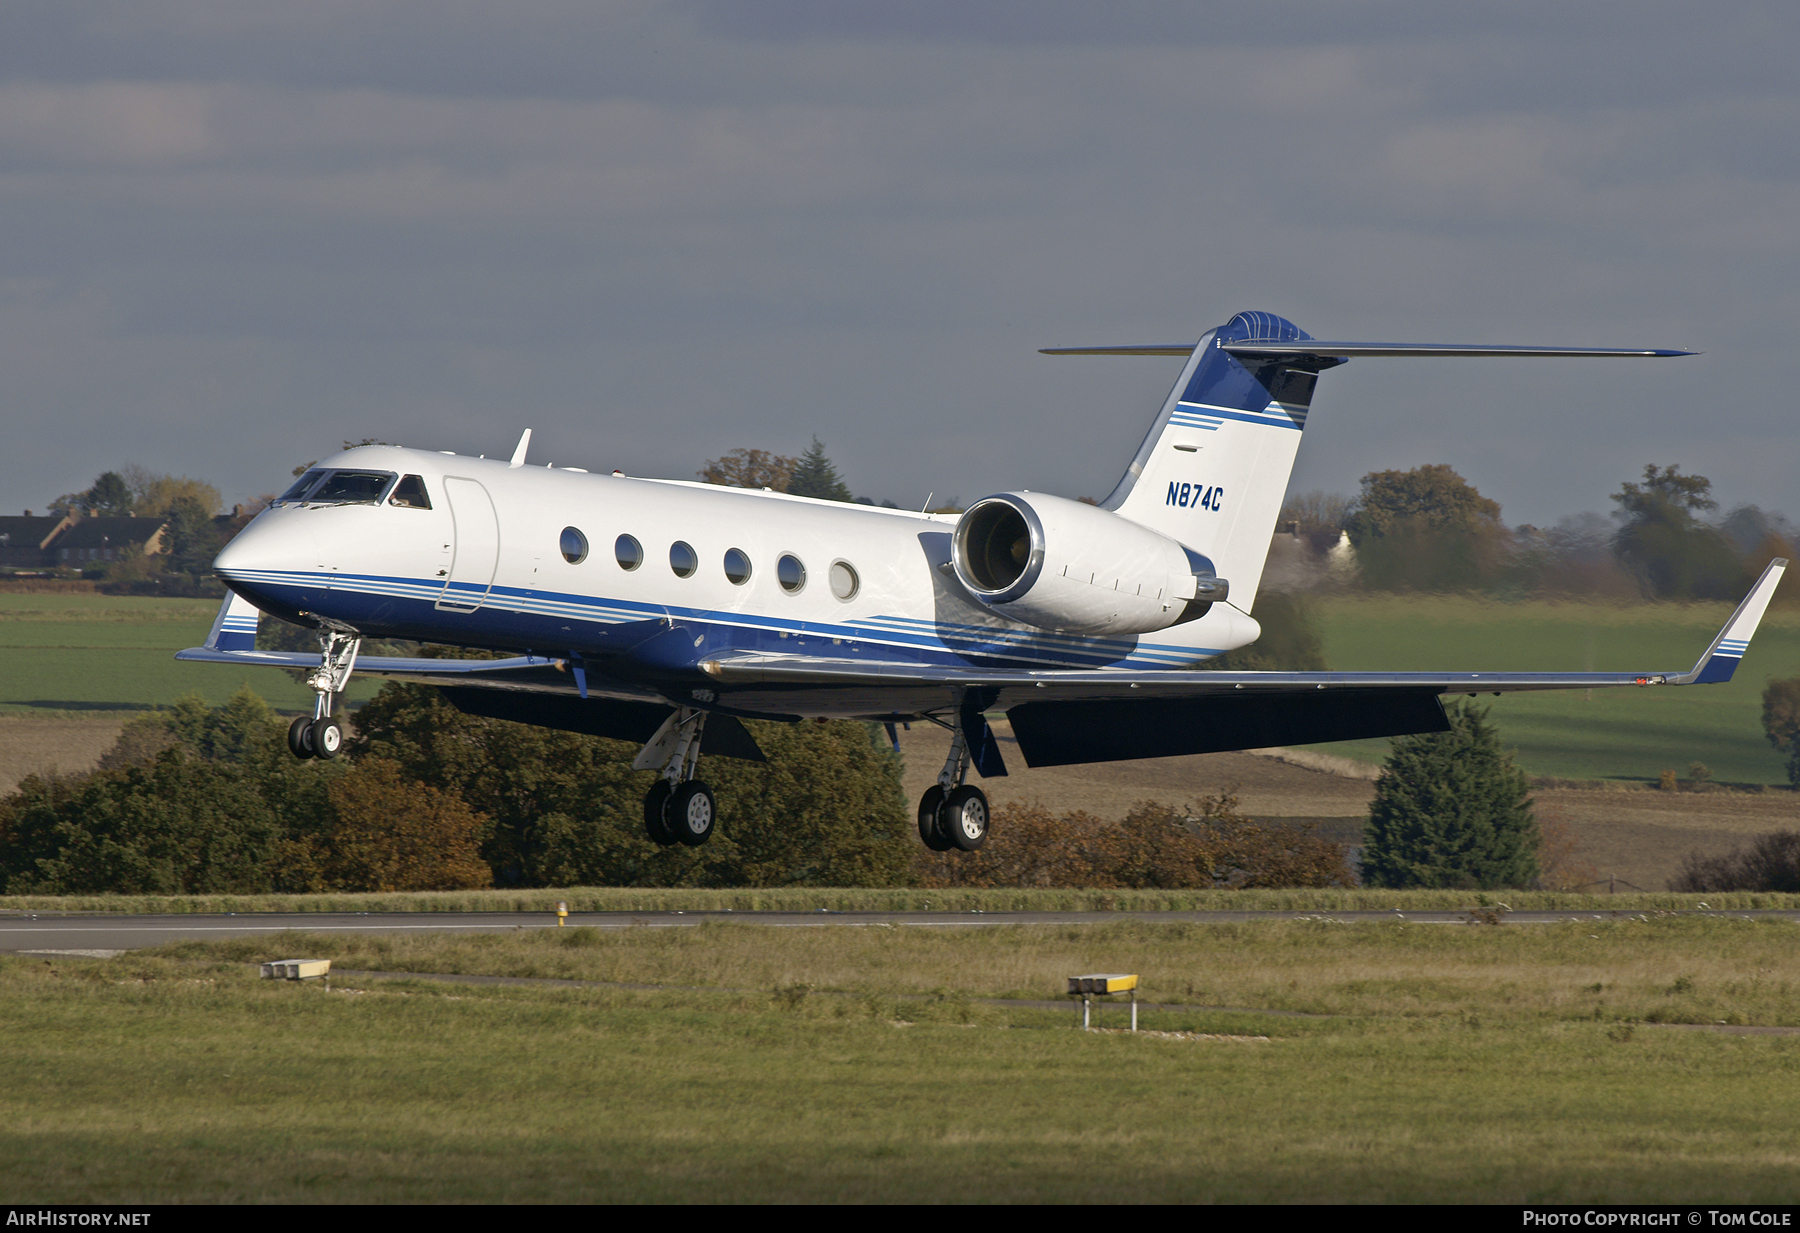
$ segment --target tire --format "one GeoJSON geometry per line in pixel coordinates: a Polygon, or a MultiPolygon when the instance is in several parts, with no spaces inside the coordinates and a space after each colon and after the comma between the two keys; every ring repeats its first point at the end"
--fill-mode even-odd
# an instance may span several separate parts
{"type": "Polygon", "coordinates": [[[988,834],[989,824],[989,811],[987,799],[980,789],[972,786],[963,786],[949,794],[941,814],[945,833],[949,842],[962,851],[973,852],[982,847],[988,834]]]}
{"type": "Polygon", "coordinates": [[[706,842],[715,830],[716,806],[712,792],[706,784],[696,780],[682,784],[671,795],[666,813],[667,826],[676,839],[687,846],[696,847],[706,842]]]}
{"type": "Polygon", "coordinates": [[[672,792],[671,786],[667,781],[659,778],[644,797],[644,815],[646,832],[651,840],[659,846],[669,847],[678,841],[666,822],[667,808],[672,792]]]}
{"type": "Polygon", "coordinates": [[[341,727],[335,719],[324,717],[313,722],[310,729],[310,740],[313,756],[326,760],[335,759],[341,751],[343,743],[343,735],[341,727]]]}
{"type": "Polygon", "coordinates": [[[921,799],[917,816],[919,837],[928,849],[939,852],[950,850],[952,846],[943,827],[941,815],[945,796],[941,786],[935,785],[927,790],[921,799]]]}
{"type": "Polygon", "coordinates": [[[310,718],[301,715],[291,722],[287,734],[288,747],[295,758],[303,760],[312,758],[314,754],[311,729],[314,721],[310,718]]]}

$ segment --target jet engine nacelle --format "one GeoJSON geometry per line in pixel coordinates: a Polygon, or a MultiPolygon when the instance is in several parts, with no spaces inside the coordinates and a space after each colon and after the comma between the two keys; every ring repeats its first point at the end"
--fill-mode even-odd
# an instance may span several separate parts
{"type": "Polygon", "coordinates": [[[1092,505],[1044,494],[1017,492],[989,496],[973,504],[962,517],[952,539],[952,564],[959,581],[987,608],[1010,619],[1061,632],[1115,635],[1148,633],[1201,617],[1214,601],[1225,599],[1229,584],[1215,577],[1211,562],[1172,539],[1092,505]]]}

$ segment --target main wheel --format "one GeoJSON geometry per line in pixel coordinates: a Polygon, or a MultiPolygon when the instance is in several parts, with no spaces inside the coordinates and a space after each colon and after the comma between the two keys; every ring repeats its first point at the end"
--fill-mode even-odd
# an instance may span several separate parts
{"type": "Polygon", "coordinates": [[[673,791],[666,813],[667,825],[678,841],[689,846],[698,846],[706,842],[713,832],[715,821],[715,801],[710,788],[701,781],[687,781],[673,791]]]}
{"type": "Polygon", "coordinates": [[[917,816],[919,836],[927,848],[934,851],[948,851],[953,846],[946,835],[941,822],[941,814],[945,795],[941,786],[934,785],[925,792],[919,804],[917,816]]]}
{"type": "Polygon", "coordinates": [[[666,822],[667,808],[672,792],[671,786],[667,780],[658,779],[646,795],[644,802],[644,812],[646,831],[653,842],[664,847],[670,846],[678,841],[666,822]]]}
{"type": "Polygon", "coordinates": [[[959,849],[971,852],[979,849],[985,841],[989,827],[989,815],[988,802],[980,789],[968,784],[949,793],[942,810],[943,826],[949,842],[959,849]]]}
{"type": "Polygon", "coordinates": [[[334,718],[325,717],[312,722],[310,730],[310,742],[314,756],[323,759],[335,759],[341,750],[343,742],[342,728],[334,718]]]}
{"type": "Polygon", "coordinates": [[[291,752],[298,759],[306,760],[314,756],[312,742],[312,733],[313,719],[301,715],[291,722],[286,738],[291,752]]]}

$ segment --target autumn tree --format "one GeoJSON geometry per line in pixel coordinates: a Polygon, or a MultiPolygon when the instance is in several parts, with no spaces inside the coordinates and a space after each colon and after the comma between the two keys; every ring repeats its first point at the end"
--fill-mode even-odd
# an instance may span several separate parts
{"type": "Polygon", "coordinates": [[[715,460],[709,460],[698,474],[706,483],[750,489],[767,488],[777,492],[788,492],[798,463],[796,459],[757,449],[736,449],[715,460]]]}
{"type": "Polygon", "coordinates": [[[704,847],[658,847],[645,834],[641,801],[655,774],[631,770],[638,747],[631,743],[462,714],[432,688],[391,683],[357,713],[351,756],[391,759],[408,779],[452,793],[494,822],[482,849],[498,883],[516,885],[751,886],[900,884],[909,879],[908,819],[895,756],[859,723],[746,723],[769,760],[766,764],[707,757],[702,774],[721,800],[722,825],[704,847]]]}
{"type": "Polygon", "coordinates": [[[1737,598],[1748,583],[1742,563],[1725,533],[1703,521],[1701,515],[1718,507],[1710,494],[1711,484],[1705,477],[1681,474],[1678,466],[1663,467],[1645,466],[1643,484],[1625,483],[1613,498],[1621,524],[1613,542],[1620,561],[1641,579],[1648,590],[1658,599],[1737,598]]]}
{"type": "Polygon", "coordinates": [[[492,870],[479,854],[488,820],[455,795],[404,779],[396,763],[373,757],[360,762],[330,785],[329,794],[337,820],[326,841],[325,880],[335,888],[388,892],[467,889],[492,886],[492,870]]]}
{"type": "Polygon", "coordinates": [[[1364,582],[1379,589],[1426,590],[1468,589],[1492,580],[1504,561],[1507,536],[1499,504],[1483,496],[1446,464],[1431,464],[1404,471],[1372,472],[1361,479],[1361,492],[1346,523],[1364,582]]]}
{"type": "Polygon", "coordinates": [[[1362,866],[1364,883],[1376,887],[1487,888],[1528,886],[1538,877],[1537,831],[1525,777],[1502,747],[1485,709],[1465,700],[1446,708],[1450,731],[1397,737],[1380,775],[1365,830],[1362,866]]]}
{"type": "Polygon", "coordinates": [[[1787,756],[1787,774],[1791,785],[1800,789],[1800,678],[1770,682],[1763,692],[1762,720],[1767,738],[1774,748],[1787,756]]]}
{"type": "Polygon", "coordinates": [[[1236,797],[1224,793],[1181,808],[1150,801],[1136,803],[1124,818],[1108,821],[1079,810],[1058,816],[1041,804],[1000,806],[987,843],[975,853],[931,853],[919,850],[914,861],[922,883],[935,886],[1139,888],[1152,889],[1349,886],[1354,880],[1341,847],[1305,828],[1261,824],[1240,814],[1236,797]]]}

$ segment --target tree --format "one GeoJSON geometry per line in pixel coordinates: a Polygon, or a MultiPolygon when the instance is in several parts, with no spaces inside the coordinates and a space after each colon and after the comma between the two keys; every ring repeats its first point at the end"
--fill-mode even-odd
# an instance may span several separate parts
{"type": "Polygon", "coordinates": [[[793,495],[833,501],[852,502],[854,497],[825,453],[823,444],[815,436],[810,447],[795,467],[787,491],[793,495]]]}
{"type": "Polygon", "coordinates": [[[385,892],[466,889],[492,886],[492,872],[478,851],[488,820],[452,794],[404,779],[395,763],[372,757],[361,762],[331,784],[329,792],[338,820],[329,842],[330,855],[324,862],[327,881],[337,887],[385,892]]]}
{"type": "Polygon", "coordinates": [[[1340,535],[1350,520],[1355,504],[1351,499],[1340,494],[1315,491],[1289,496],[1284,502],[1278,518],[1278,531],[1293,530],[1317,552],[1325,552],[1339,542],[1340,535]]]}
{"type": "Polygon", "coordinates": [[[390,683],[357,713],[352,758],[377,757],[396,763],[403,778],[451,793],[494,822],[482,850],[499,884],[675,886],[902,885],[909,879],[908,819],[895,756],[859,723],[746,723],[770,760],[764,764],[708,757],[702,773],[725,805],[721,829],[702,848],[656,846],[645,833],[641,802],[655,775],[631,769],[638,748],[630,743],[462,714],[432,688],[390,683]]]}
{"type": "Polygon", "coordinates": [[[1315,605],[1309,597],[1297,593],[1259,591],[1252,610],[1262,630],[1257,641],[1206,661],[1204,667],[1211,670],[1234,671],[1327,671],[1322,642],[1314,625],[1315,605]]]}
{"type": "Polygon", "coordinates": [[[1502,747],[1486,710],[1466,700],[1447,708],[1451,731],[1397,737],[1377,784],[1365,832],[1362,865],[1365,884],[1378,887],[1485,888],[1528,886],[1538,875],[1537,831],[1525,778],[1502,747]]]}
{"type": "Polygon", "coordinates": [[[1123,819],[1108,822],[1079,810],[1057,817],[1043,804],[1001,806],[990,840],[977,853],[929,853],[916,847],[915,866],[924,885],[983,887],[1052,887],[1211,888],[1352,886],[1343,848],[1306,828],[1259,824],[1237,812],[1238,799],[1228,794],[1205,798],[1182,809],[1147,801],[1137,803],[1123,819]]]}
{"type": "Polygon", "coordinates": [[[131,489],[133,510],[138,516],[168,518],[179,504],[185,503],[201,516],[208,519],[219,510],[222,503],[217,487],[204,481],[154,472],[134,463],[121,468],[120,476],[131,489]]]}
{"type": "Polygon", "coordinates": [[[1625,483],[1611,499],[1620,507],[1615,513],[1622,523],[1613,541],[1618,559],[1638,576],[1657,599],[1736,598],[1749,581],[1727,535],[1700,520],[1700,513],[1718,508],[1710,493],[1710,481],[1702,476],[1682,475],[1678,466],[1662,468],[1648,464],[1642,484],[1625,483]]]}
{"type": "Polygon", "coordinates": [[[130,516],[133,512],[133,494],[124,479],[116,472],[108,471],[98,476],[94,484],[82,498],[84,506],[92,516],[117,517],[130,516]]]}
{"type": "Polygon", "coordinates": [[[1747,849],[1739,847],[1727,856],[1705,857],[1695,850],[1686,858],[1678,875],[1668,884],[1671,890],[1679,892],[1717,893],[1727,891],[1756,891],[1794,893],[1800,890],[1800,833],[1785,829],[1755,837],[1747,849]]]}
{"type": "Polygon", "coordinates": [[[715,460],[709,460],[698,474],[706,483],[752,489],[766,488],[779,492],[788,492],[797,464],[797,459],[758,449],[736,449],[715,460]]]}
{"type": "Polygon", "coordinates": [[[1361,479],[1362,491],[1345,526],[1357,551],[1357,560],[1365,582],[1380,589],[1465,589],[1492,580],[1505,556],[1506,537],[1499,504],[1483,496],[1446,464],[1432,464],[1405,471],[1372,472],[1361,479]]]}
{"type": "Polygon", "coordinates": [[[1787,774],[1791,785],[1800,789],[1800,678],[1772,682],[1764,689],[1762,719],[1767,739],[1776,750],[1787,755],[1787,774]]]}

